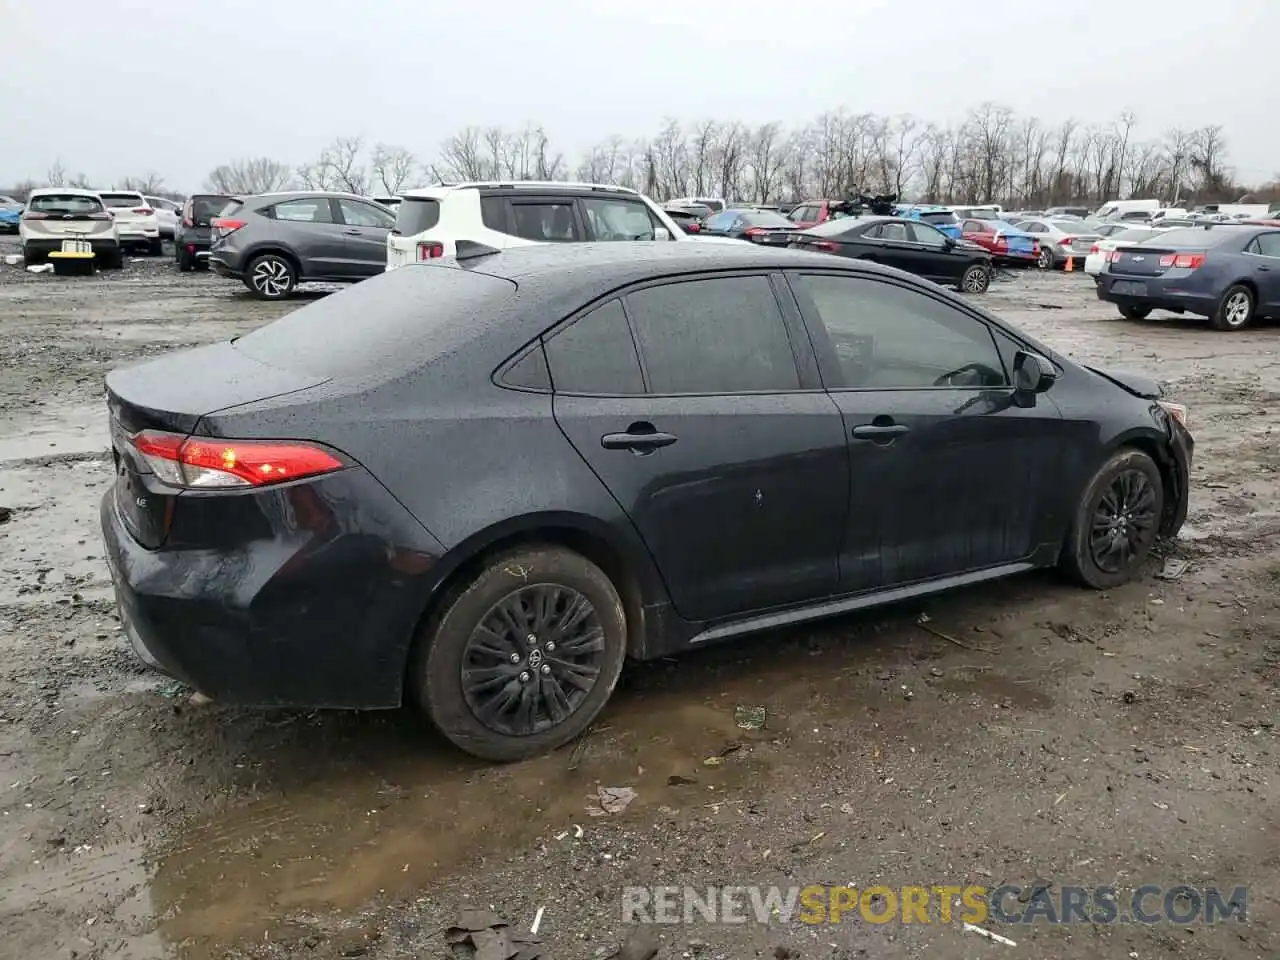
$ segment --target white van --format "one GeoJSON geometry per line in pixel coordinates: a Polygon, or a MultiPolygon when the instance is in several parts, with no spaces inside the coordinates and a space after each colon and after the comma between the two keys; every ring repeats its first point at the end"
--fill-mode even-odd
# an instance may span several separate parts
{"type": "Polygon", "coordinates": [[[1159,199],[1132,199],[1130,200],[1115,200],[1105,203],[1092,215],[1092,219],[1099,220],[1119,219],[1126,214],[1135,214],[1142,213],[1150,215],[1161,209],[1163,205],[1159,199]]]}

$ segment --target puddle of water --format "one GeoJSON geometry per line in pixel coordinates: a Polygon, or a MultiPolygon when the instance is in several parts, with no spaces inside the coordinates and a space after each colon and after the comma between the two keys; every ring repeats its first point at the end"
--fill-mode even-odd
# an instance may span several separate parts
{"type": "Polygon", "coordinates": [[[43,457],[109,452],[110,448],[109,427],[105,403],[67,407],[56,411],[46,409],[35,415],[7,417],[0,421],[0,463],[43,457]]]}
{"type": "MultiPolygon", "coordinates": [[[[404,897],[537,844],[573,843],[574,824],[592,832],[602,821],[587,815],[588,796],[599,786],[632,786],[638,796],[617,819],[641,823],[665,806],[684,816],[704,816],[709,806],[742,803],[767,793],[769,783],[803,783],[814,769],[874,745],[850,742],[835,724],[866,714],[879,724],[875,737],[946,735],[920,728],[900,682],[876,668],[876,658],[887,652],[900,661],[903,651],[876,644],[783,639],[744,645],[742,660],[709,650],[706,658],[684,657],[676,670],[660,664],[640,668],[639,684],[621,690],[575,760],[571,748],[526,763],[497,767],[470,762],[444,746],[394,741],[383,727],[360,752],[359,769],[334,770],[335,763],[311,755],[308,772],[291,765],[293,758],[276,756],[270,767],[306,782],[272,785],[270,795],[224,812],[189,832],[161,858],[153,890],[166,938],[184,946],[184,956],[219,956],[215,948],[270,928],[292,913],[355,909],[377,896],[404,897]],[[764,730],[741,730],[734,717],[738,705],[766,707],[764,730]]],[[[946,690],[1037,709],[1050,703],[1032,684],[1016,684],[982,673],[951,681],[946,690]]]]}

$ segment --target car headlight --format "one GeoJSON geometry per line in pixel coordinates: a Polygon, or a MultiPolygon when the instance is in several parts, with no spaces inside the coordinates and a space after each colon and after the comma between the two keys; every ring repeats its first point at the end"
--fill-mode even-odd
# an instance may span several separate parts
{"type": "Polygon", "coordinates": [[[1158,400],[1157,404],[1185,428],[1187,425],[1188,409],[1185,405],[1163,400],[1158,400]]]}

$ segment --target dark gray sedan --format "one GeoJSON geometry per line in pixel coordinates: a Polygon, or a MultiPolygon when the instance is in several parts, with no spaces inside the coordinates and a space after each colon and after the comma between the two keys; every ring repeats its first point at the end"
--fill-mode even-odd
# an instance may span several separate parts
{"type": "Polygon", "coordinates": [[[265,194],[235,199],[214,220],[210,264],[220,275],[242,281],[257,298],[275,300],[286,298],[300,281],[353,283],[385,272],[387,235],[396,222],[394,213],[380,204],[352,194],[313,191],[265,194]]]}

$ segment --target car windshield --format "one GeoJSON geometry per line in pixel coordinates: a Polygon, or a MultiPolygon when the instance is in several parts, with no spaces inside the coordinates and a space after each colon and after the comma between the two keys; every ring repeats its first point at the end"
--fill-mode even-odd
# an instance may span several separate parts
{"type": "Polygon", "coordinates": [[[33,212],[52,214],[83,214],[103,211],[103,204],[95,197],[76,194],[40,194],[29,199],[29,209],[33,212]]]}
{"type": "Polygon", "coordinates": [[[789,228],[793,227],[795,223],[779,213],[773,211],[758,210],[743,212],[742,218],[749,226],[789,228]]]}
{"type": "Polygon", "coordinates": [[[100,195],[104,203],[111,208],[127,208],[144,206],[144,202],[141,196],[137,194],[119,193],[102,193],[100,195]]]}

